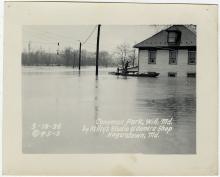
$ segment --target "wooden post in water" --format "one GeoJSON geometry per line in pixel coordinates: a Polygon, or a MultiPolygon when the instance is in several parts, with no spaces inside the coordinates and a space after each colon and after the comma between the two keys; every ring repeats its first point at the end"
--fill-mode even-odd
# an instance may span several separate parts
{"type": "Polygon", "coordinates": [[[98,76],[98,70],[99,60],[98,62],[99,58],[99,45],[100,33],[100,29],[101,25],[99,23],[98,28],[97,37],[97,41],[96,54],[96,76],[98,76]]]}
{"type": "Polygon", "coordinates": [[[76,56],[74,50],[73,52],[73,69],[75,66],[75,60],[76,56]]]}
{"type": "Polygon", "coordinates": [[[79,63],[78,68],[80,72],[81,64],[81,43],[80,41],[79,52],[79,63]]]}

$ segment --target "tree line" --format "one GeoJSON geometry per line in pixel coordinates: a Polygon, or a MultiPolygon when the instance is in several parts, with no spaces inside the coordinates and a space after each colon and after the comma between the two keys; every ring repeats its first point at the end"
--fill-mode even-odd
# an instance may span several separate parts
{"type": "MultiPolygon", "coordinates": [[[[27,66],[68,66],[77,67],[79,64],[79,50],[74,50],[70,47],[56,53],[50,53],[43,50],[30,51],[28,52],[23,51],[22,54],[22,65],[27,66]]],[[[126,61],[129,61],[129,65],[133,66],[137,65],[137,54],[136,50],[129,45],[125,43],[118,45],[112,53],[110,53],[106,51],[100,51],[99,54],[99,65],[102,66],[108,67],[113,66],[119,66],[123,68],[126,61]]],[[[96,63],[96,53],[94,52],[90,52],[86,50],[82,50],[81,53],[81,66],[94,66],[96,63]]]]}
{"type": "MultiPolygon", "coordinates": [[[[22,65],[27,66],[70,66],[77,67],[79,64],[79,52],[78,50],[74,50],[70,48],[67,48],[62,51],[56,54],[57,53],[51,53],[40,50],[29,52],[22,52],[22,65]]],[[[99,54],[99,65],[107,67],[111,66],[115,66],[119,63],[113,59],[113,56],[106,51],[100,51],[99,54]]],[[[96,61],[96,57],[95,52],[91,52],[84,50],[82,50],[81,55],[81,66],[94,66],[96,61]]]]}

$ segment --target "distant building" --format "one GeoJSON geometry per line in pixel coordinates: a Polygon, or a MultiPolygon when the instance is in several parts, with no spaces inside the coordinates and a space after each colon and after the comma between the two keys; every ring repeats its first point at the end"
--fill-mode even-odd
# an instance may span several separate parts
{"type": "Polygon", "coordinates": [[[156,72],[160,73],[160,76],[178,77],[181,76],[196,77],[196,33],[192,31],[183,25],[174,25],[161,31],[149,38],[133,46],[139,50],[138,55],[138,72],[141,73],[152,72],[156,72]]]}

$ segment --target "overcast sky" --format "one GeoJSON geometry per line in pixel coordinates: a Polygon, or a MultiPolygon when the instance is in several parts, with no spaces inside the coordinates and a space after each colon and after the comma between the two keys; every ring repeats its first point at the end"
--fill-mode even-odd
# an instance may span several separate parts
{"type": "MultiPolygon", "coordinates": [[[[88,40],[81,48],[90,51],[95,51],[96,47],[97,29],[97,25],[90,25],[88,26],[23,26],[23,49],[28,51],[28,44],[30,41],[30,47],[32,51],[40,49],[50,52],[55,53],[58,48],[58,41],[60,45],[58,50],[62,50],[67,47],[70,47],[74,49],[79,49],[79,39],[83,43],[91,33],[91,37],[88,40]]],[[[102,25],[100,35],[100,51],[104,50],[109,52],[113,52],[119,44],[127,43],[131,46],[144,40],[157,32],[165,26],[147,26],[143,25],[139,26],[114,26],[102,25]]]]}

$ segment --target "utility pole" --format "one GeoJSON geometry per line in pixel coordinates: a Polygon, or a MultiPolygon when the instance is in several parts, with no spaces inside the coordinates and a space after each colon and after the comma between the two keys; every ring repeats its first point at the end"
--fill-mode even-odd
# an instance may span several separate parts
{"type": "Polygon", "coordinates": [[[97,41],[96,54],[96,76],[98,76],[98,69],[99,61],[98,63],[99,57],[99,45],[100,33],[100,29],[101,25],[99,23],[98,28],[97,37],[97,41]]]}
{"type": "Polygon", "coordinates": [[[81,62],[81,45],[82,45],[80,41],[79,52],[79,65],[78,66],[80,72],[81,62]]]}
{"type": "Polygon", "coordinates": [[[31,49],[31,41],[29,41],[28,44],[28,52],[30,55],[31,49]]]}
{"type": "Polygon", "coordinates": [[[75,56],[75,51],[73,51],[73,69],[75,66],[75,60],[76,54],[75,56]]]}

